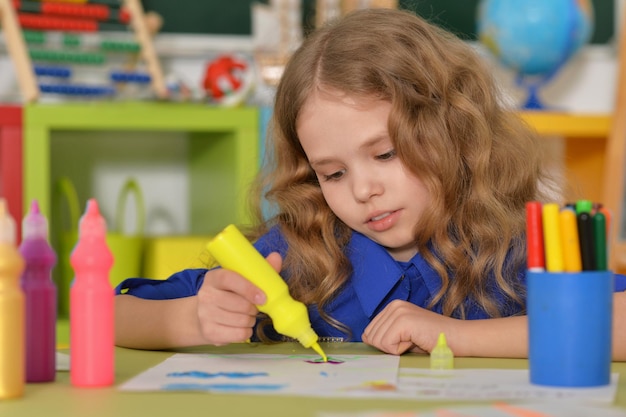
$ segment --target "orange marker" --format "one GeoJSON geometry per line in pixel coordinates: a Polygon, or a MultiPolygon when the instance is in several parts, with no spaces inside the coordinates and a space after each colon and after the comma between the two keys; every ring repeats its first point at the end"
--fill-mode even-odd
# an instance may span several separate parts
{"type": "Polygon", "coordinates": [[[565,272],[580,272],[582,269],[582,263],[579,242],[577,219],[575,211],[570,209],[564,209],[559,213],[560,223],[561,240],[563,255],[563,268],[565,272]]]}

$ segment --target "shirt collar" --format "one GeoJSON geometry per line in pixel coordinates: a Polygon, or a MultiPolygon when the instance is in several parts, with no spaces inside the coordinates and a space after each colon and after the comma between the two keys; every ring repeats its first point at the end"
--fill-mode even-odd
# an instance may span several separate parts
{"type": "MultiPolygon", "coordinates": [[[[384,299],[397,284],[405,272],[398,262],[392,258],[385,248],[360,233],[353,232],[352,238],[349,244],[347,253],[353,267],[352,281],[354,290],[364,312],[371,318],[384,299]]],[[[418,252],[409,262],[416,267],[431,295],[436,293],[442,286],[438,275],[423,258],[418,252]]]]}

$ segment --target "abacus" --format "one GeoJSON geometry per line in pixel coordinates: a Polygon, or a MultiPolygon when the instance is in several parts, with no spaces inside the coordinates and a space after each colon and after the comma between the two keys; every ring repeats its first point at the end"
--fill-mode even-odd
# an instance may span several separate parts
{"type": "Polygon", "coordinates": [[[145,13],[139,0],[0,0],[0,24],[3,30],[7,49],[15,68],[20,91],[26,103],[35,102],[44,94],[52,94],[67,97],[92,98],[105,98],[118,96],[129,85],[147,86],[156,97],[163,99],[169,95],[152,41],[152,34],[160,28],[161,23],[159,15],[145,13]],[[121,57],[129,58],[117,68],[110,63],[121,57]],[[147,70],[141,71],[136,69],[139,58],[143,60],[147,70]],[[83,73],[82,81],[76,81],[75,69],[82,69],[83,73]],[[106,73],[105,81],[94,82],[104,69],[106,73]]]}

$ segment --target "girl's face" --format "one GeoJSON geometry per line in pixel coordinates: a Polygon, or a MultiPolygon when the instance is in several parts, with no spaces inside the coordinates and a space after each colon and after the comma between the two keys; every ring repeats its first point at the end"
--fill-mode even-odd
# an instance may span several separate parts
{"type": "Polygon", "coordinates": [[[425,207],[431,203],[431,197],[422,181],[405,168],[398,157],[388,133],[387,123],[392,105],[386,101],[351,97],[341,93],[318,90],[308,98],[299,115],[296,126],[299,139],[311,166],[318,178],[325,200],[336,216],[352,229],[365,235],[385,247],[396,260],[409,261],[417,251],[414,243],[413,230],[425,207]]]}

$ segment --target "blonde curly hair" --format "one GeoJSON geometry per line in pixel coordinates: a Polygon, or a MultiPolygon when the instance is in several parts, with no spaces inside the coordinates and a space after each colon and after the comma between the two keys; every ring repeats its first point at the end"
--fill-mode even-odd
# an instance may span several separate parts
{"type": "MultiPolygon", "coordinates": [[[[414,228],[416,248],[441,277],[441,290],[430,300],[430,306],[442,301],[444,315],[466,318],[466,300],[471,300],[493,317],[501,316],[503,307],[493,297],[494,282],[510,301],[524,309],[524,290],[517,275],[525,262],[525,202],[546,199],[539,184],[550,182],[544,171],[537,135],[516,114],[503,106],[496,86],[481,57],[465,42],[408,11],[388,9],[369,9],[355,12],[312,33],[289,60],[277,89],[268,145],[269,158],[256,184],[257,194],[263,194],[276,214],[268,221],[263,221],[262,211],[257,203],[258,235],[274,224],[279,226],[289,246],[284,265],[292,295],[307,304],[317,305],[321,312],[346,282],[351,272],[351,266],[344,252],[352,231],[336,217],[325,202],[315,175],[300,144],[296,127],[300,111],[312,91],[322,85],[354,96],[374,97],[392,103],[388,124],[390,137],[403,164],[425,183],[434,201],[414,228]]],[[[338,328],[343,327],[329,316],[323,317],[338,328]]]]}

